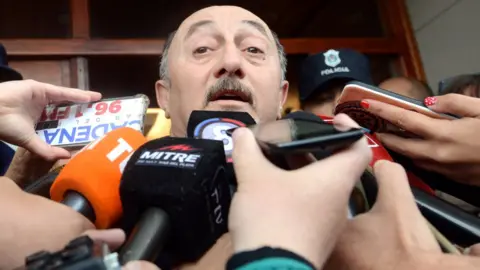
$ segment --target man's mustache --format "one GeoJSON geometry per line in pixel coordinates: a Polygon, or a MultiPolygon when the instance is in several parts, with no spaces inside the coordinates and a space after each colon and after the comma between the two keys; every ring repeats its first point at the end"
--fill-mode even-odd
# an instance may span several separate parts
{"type": "Polygon", "coordinates": [[[242,95],[246,96],[249,102],[253,107],[253,91],[237,79],[230,77],[223,77],[217,81],[216,82],[216,83],[209,88],[206,97],[204,106],[208,106],[207,105],[217,93],[223,90],[238,91],[242,93],[242,95]]]}

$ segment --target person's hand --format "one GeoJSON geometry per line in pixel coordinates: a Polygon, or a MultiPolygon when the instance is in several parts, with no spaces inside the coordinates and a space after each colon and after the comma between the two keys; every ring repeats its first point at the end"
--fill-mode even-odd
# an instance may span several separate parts
{"type": "Polygon", "coordinates": [[[329,270],[342,270],[353,269],[364,270],[407,269],[475,269],[471,268],[451,267],[460,265],[465,266],[476,263],[478,268],[478,261],[472,261],[457,255],[447,255],[442,253],[440,248],[429,228],[426,221],[416,206],[413,195],[410,189],[405,171],[400,165],[383,160],[374,164],[374,171],[378,184],[378,194],[376,202],[369,212],[357,216],[349,221],[345,229],[341,235],[324,269],[329,270]]]}
{"type": "Polygon", "coordinates": [[[447,95],[429,98],[425,102],[431,109],[440,113],[451,113],[464,118],[456,120],[450,120],[434,119],[424,115],[374,100],[363,100],[370,105],[367,110],[372,113],[392,123],[402,129],[420,136],[422,139],[403,138],[392,134],[377,134],[385,147],[413,159],[416,166],[439,173],[453,180],[467,184],[480,185],[480,147],[480,142],[477,138],[480,133],[480,99],[454,94],[447,95]]]}
{"type": "Polygon", "coordinates": [[[39,118],[46,105],[51,104],[55,104],[68,101],[78,103],[85,103],[99,100],[101,97],[101,93],[51,85],[30,80],[15,81],[0,83],[0,139],[12,144],[20,146],[48,160],[54,160],[62,158],[68,158],[70,155],[67,150],[57,147],[52,147],[38,137],[34,129],[34,125],[39,118]]]}
{"type": "MultiPolygon", "coordinates": [[[[85,232],[84,235],[88,235],[94,242],[104,243],[109,246],[110,250],[114,251],[120,247],[124,242],[126,237],[124,231],[120,229],[108,229],[106,230],[90,230],[85,232]]],[[[149,262],[145,261],[132,261],[123,266],[121,270],[161,270],[153,264],[149,262]]]]}
{"type": "Polygon", "coordinates": [[[50,171],[55,162],[56,161],[50,160],[46,160],[42,157],[27,150],[25,148],[19,147],[16,152],[12,160],[6,173],[5,172],[5,177],[13,180],[18,185],[22,188],[30,184],[46,174],[50,171]]]}
{"type": "MultiPolygon", "coordinates": [[[[371,159],[371,152],[364,137],[347,149],[333,155],[322,160],[292,171],[286,171],[279,168],[270,163],[263,154],[250,130],[241,128],[234,132],[233,137],[235,146],[232,157],[238,184],[237,190],[234,195],[229,214],[229,230],[232,236],[235,253],[267,246],[281,248],[291,251],[303,256],[319,268],[323,265],[346,221],[347,215],[347,204],[350,193],[371,159]]],[[[347,126],[359,126],[346,115],[338,115],[333,122],[347,126]]]]}
{"type": "Polygon", "coordinates": [[[145,261],[133,261],[126,264],[126,265],[122,267],[122,270],[162,270],[155,265],[149,262],[145,261]]]}
{"type": "Polygon", "coordinates": [[[94,225],[83,216],[72,209],[66,206],[39,196],[32,195],[24,192],[11,180],[5,177],[0,177],[0,231],[5,232],[0,234],[0,269],[13,269],[23,264],[26,256],[30,255],[40,250],[57,251],[63,248],[71,240],[77,237],[86,231],[94,229],[94,225]]]}
{"type": "Polygon", "coordinates": [[[380,269],[396,262],[400,264],[416,253],[431,252],[440,252],[440,248],[429,229],[425,220],[417,208],[407,180],[406,173],[400,165],[387,161],[382,160],[375,163],[374,171],[378,184],[378,196],[372,209],[365,214],[361,214],[349,221],[347,226],[337,242],[336,247],[327,265],[327,269],[380,269]]]}
{"type": "Polygon", "coordinates": [[[94,230],[89,230],[84,232],[83,235],[86,235],[91,238],[94,242],[103,243],[107,244],[110,250],[115,250],[119,248],[124,242],[126,238],[124,231],[120,229],[110,229],[100,230],[92,229],[94,230]]]}
{"type": "Polygon", "coordinates": [[[468,248],[464,251],[464,254],[474,256],[480,257],[480,244],[475,244],[468,248]]]}

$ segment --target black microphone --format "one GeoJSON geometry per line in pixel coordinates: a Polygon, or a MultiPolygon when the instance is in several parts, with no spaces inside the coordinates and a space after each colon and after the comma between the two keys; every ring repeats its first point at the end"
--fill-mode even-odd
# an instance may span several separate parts
{"type": "Polygon", "coordinates": [[[192,112],[190,116],[187,128],[187,137],[191,138],[223,141],[227,162],[232,163],[231,156],[233,149],[233,142],[231,137],[226,132],[226,130],[241,127],[245,127],[251,125],[256,124],[255,120],[246,112],[216,111],[201,111],[197,110],[192,112]]]}
{"type": "Polygon", "coordinates": [[[236,177],[234,171],[232,160],[233,144],[233,139],[225,132],[228,130],[233,128],[244,127],[256,124],[255,120],[253,119],[251,115],[245,112],[217,111],[204,111],[196,110],[191,113],[187,128],[187,135],[189,138],[214,140],[223,141],[225,154],[227,161],[227,167],[226,172],[228,181],[231,186],[231,192],[234,193],[236,186],[236,177]]]}
{"type": "Polygon", "coordinates": [[[123,264],[133,260],[154,261],[161,252],[172,256],[174,261],[191,262],[196,260],[214,244],[219,237],[227,231],[227,220],[231,197],[225,172],[226,162],[223,143],[219,141],[185,138],[164,137],[146,143],[135,152],[128,162],[124,170],[120,186],[120,193],[123,209],[124,228],[128,231],[134,228],[120,253],[123,264]]]}

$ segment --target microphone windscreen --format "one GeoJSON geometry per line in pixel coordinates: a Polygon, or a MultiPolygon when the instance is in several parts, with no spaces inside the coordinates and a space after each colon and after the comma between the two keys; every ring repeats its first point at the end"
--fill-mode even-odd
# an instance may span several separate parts
{"type": "Polygon", "coordinates": [[[193,111],[190,116],[187,128],[187,135],[189,138],[204,139],[223,141],[226,157],[228,162],[231,162],[231,156],[233,148],[233,142],[230,136],[225,131],[229,129],[248,126],[256,123],[254,119],[249,114],[245,112],[217,111],[193,111]]]}
{"type": "Polygon", "coordinates": [[[50,189],[51,198],[56,201],[62,201],[68,191],[74,191],[81,194],[90,204],[93,208],[96,215],[95,224],[98,229],[108,228],[121,216],[122,212],[119,194],[119,188],[122,171],[131,155],[139,147],[147,141],[140,132],[128,127],[124,127],[113,130],[102,137],[91,143],[69,161],[61,171],[50,189]]]}
{"type": "Polygon", "coordinates": [[[227,217],[231,198],[228,184],[225,174],[226,161],[222,142],[211,140],[166,137],[148,142],[142,146],[133,154],[124,170],[121,181],[120,192],[123,210],[124,227],[128,233],[146,210],[153,207],[163,209],[169,216],[171,232],[168,242],[165,247],[167,252],[173,254],[181,260],[190,261],[195,260],[211,247],[220,236],[227,231],[227,217]]]}

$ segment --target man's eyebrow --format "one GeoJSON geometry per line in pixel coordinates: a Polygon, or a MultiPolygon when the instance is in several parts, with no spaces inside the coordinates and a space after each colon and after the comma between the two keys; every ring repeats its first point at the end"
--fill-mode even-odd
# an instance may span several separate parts
{"type": "Polygon", "coordinates": [[[256,21],[250,20],[243,20],[242,23],[249,25],[253,27],[263,34],[268,40],[269,38],[266,28],[260,23],[256,21]]]}
{"type": "Polygon", "coordinates": [[[206,25],[213,24],[213,21],[209,20],[203,20],[195,23],[190,26],[184,39],[186,40],[187,39],[195,32],[201,27],[206,25]]]}

